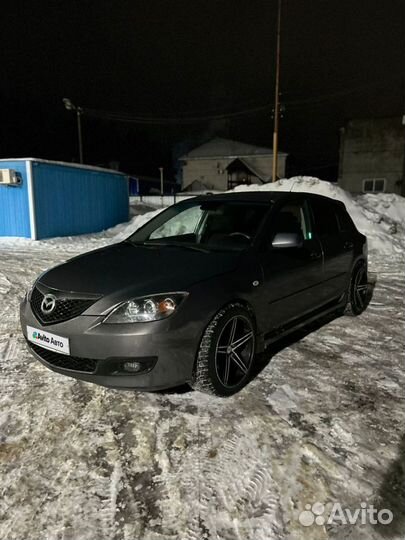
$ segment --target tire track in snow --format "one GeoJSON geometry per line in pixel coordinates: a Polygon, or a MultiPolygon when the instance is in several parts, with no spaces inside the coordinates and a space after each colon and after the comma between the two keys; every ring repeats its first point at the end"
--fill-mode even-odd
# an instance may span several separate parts
{"type": "MultiPolygon", "coordinates": [[[[270,364],[238,397],[218,401],[196,393],[166,396],[106,391],[55,375],[31,358],[18,331],[18,297],[40,271],[79,252],[72,239],[72,246],[50,249],[42,243],[0,254],[0,268],[12,286],[8,293],[0,295],[0,399],[2,432],[7,439],[0,446],[0,538],[10,540],[170,540],[253,540],[286,539],[295,531],[299,540],[311,537],[312,532],[299,527],[290,506],[292,494],[300,504],[323,496],[318,488],[323,486],[327,497],[356,503],[377,490],[384,472],[395,457],[397,441],[403,422],[403,273],[390,271],[404,266],[388,258],[379,260],[380,269],[374,299],[385,307],[383,314],[372,306],[358,319],[340,318],[277,354],[270,364]],[[299,396],[301,420],[292,427],[267,408],[263,417],[263,402],[271,389],[288,383],[299,396]],[[133,420],[132,430],[140,440],[132,441],[126,427],[133,420]],[[305,422],[314,424],[316,431],[304,431],[305,422]],[[285,534],[279,512],[284,514],[285,534]],[[139,446],[146,455],[141,462],[139,446]]],[[[370,540],[378,537],[368,528],[363,534],[370,540]]],[[[81,251],[91,247],[81,242],[81,251]]],[[[331,531],[325,537],[334,537],[331,531]]]]}
{"type": "MultiPolygon", "coordinates": [[[[269,448],[264,444],[258,445],[256,428],[252,429],[250,422],[243,422],[238,428],[234,425],[228,426],[232,430],[223,437],[217,433],[210,417],[201,415],[193,425],[193,421],[186,427],[195,433],[188,433],[187,439],[193,441],[182,454],[178,467],[173,467],[174,463],[173,449],[169,448],[165,457],[166,467],[162,466],[165,482],[166,499],[161,502],[162,506],[163,528],[167,526],[183,540],[221,539],[226,540],[279,540],[282,536],[283,525],[279,513],[279,498],[277,486],[273,480],[269,448]],[[179,513],[180,501],[186,499],[191,503],[179,513]],[[172,471],[168,467],[167,463],[172,463],[172,471]]],[[[167,426],[161,426],[163,433],[167,430],[167,426]]],[[[161,439],[168,439],[160,434],[161,439]]]]}

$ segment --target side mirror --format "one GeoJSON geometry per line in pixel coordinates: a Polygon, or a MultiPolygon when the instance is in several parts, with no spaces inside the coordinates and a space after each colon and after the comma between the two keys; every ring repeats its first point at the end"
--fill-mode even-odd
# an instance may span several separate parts
{"type": "Polygon", "coordinates": [[[274,238],[272,242],[272,247],[277,249],[282,248],[297,248],[302,247],[303,243],[303,238],[302,234],[292,233],[277,233],[274,238]]]}

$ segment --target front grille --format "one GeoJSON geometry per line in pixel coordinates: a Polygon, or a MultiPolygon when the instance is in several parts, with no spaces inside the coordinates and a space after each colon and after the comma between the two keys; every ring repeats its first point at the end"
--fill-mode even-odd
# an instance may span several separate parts
{"type": "Polygon", "coordinates": [[[95,302],[96,298],[89,299],[89,298],[81,299],[83,298],[68,298],[64,297],[56,298],[56,305],[53,311],[47,314],[42,312],[41,306],[44,295],[36,286],[32,292],[30,301],[32,310],[39,321],[44,325],[57,323],[69,320],[80,315],[95,302]]]}
{"type": "Polygon", "coordinates": [[[56,367],[74,371],[90,373],[94,373],[96,369],[98,360],[76,357],[65,355],[43,348],[35,344],[28,342],[30,348],[46,362],[56,367]]]}

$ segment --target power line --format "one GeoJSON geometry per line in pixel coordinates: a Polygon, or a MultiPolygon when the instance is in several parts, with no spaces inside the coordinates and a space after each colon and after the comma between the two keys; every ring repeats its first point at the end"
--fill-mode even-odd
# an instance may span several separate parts
{"type": "MultiPolygon", "coordinates": [[[[227,113],[198,114],[187,116],[183,115],[174,117],[162,116],[155,117],[151,116],[134,115],[129,113],[116,111],[108,111],[99,109],[85,108],[81,108],[82,113],[91,117],[126,123],[132,123],[146,125],[186,125],[202,123],[218,120],[232,119],[274,111],[274,106],[270,103],[266,103],[261,105],[227,113]]],[[[374,82],[347,89],[344,89],[307,98],[290,100],[282,100],[282,105],[291,108],[299,107],[307,105],[321,105],[330,101],[338,100],[356,92],[387,84],[387,81],[374,82]]]]}
{"type": "Polygon", "coordinates": [[[83,108],[84,113],[89,116],[109,120],[113,120],[123,122],[151,125],[167,125],[188,124],[192,124],[209,121],[236,118],[242,116],[255,114],[272,109],[272,105],[269,104],[234,112],[190,117],[150,117],[132,115],[125,113],[98,110],[94,109],[83,108]]]}

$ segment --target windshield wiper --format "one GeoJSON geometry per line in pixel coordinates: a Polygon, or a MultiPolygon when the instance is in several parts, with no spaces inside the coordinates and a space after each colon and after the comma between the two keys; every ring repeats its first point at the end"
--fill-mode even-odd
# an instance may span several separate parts
{"type": "Polygon", "coordinates": [[[151,248],[155,245],[158,247],[161,245],[159,244],[150,243],[133,241],[131,240],[127,239],[122,242],[127,243],[128,243],[133,246],[138,247],[146,247],[151,248]]]}
{"type": "Polygon", "coordinates": [[[205,253],[209,253],[211,252],[207,249],[199,246],[181,243],[168,243],[160,242],[162,243],[154,242],[150,242],[146,241],[141,245],[149,246],[170,247],[181,248],[205,253]]]}

